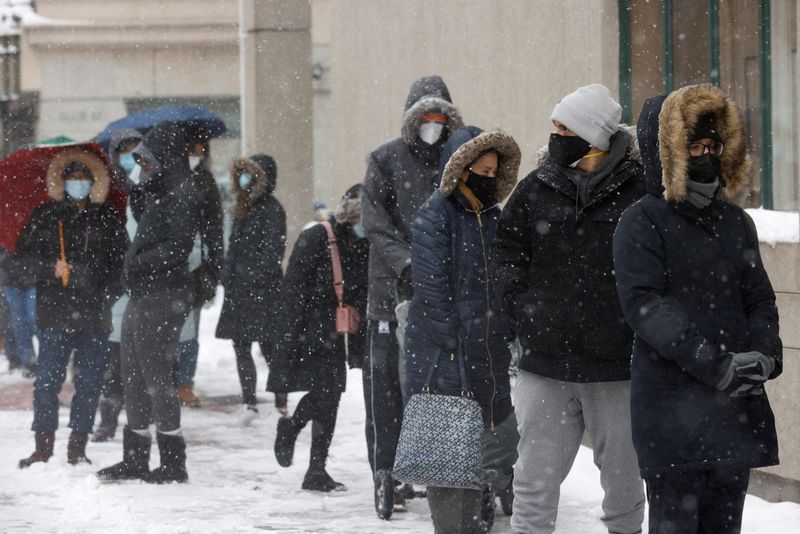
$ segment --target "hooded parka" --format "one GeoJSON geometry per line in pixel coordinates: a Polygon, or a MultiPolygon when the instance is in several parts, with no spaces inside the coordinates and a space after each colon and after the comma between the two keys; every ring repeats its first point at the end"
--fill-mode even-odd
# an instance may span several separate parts
{"type": "Polygon", "coordinates": [[[123,281],[131,297],[136,298],[170,289],[182,290],[190,295],[192,280],[189,270],[188,259],[199,224],[199,197],[190,179],[191,171],[188,164],[186,139],[182,130],[176,123],[161,122],[149,131],[134,152],[155,166],[155,175],[143,177],[142,186],[146,196],[144,212],[140,216],[136,234],[125,256],[123,281]]]}
{"type": "Polygon", "coordinates": [[[631,373],[631,403],[633,439],[643,477],[654,476],[661,472],[758,467],[779,463],[774,418],[766,395],[732,397],[716,389],[734,352],[758,351],[776,360],[771,379],[782,373],[782,352],[775,296],[760,258],[754,226],[742,209],[718,197],[705,209],[697,211],[685,201],[687,193],[688,139],[700,116],[712,112],[725,150],[720,157],[721,173],[727,195],[732,195],[747,177],[749,166],[745,151],[745,136],[741,119],[732,101],[719,89],[711,85],[687,86],[664,97],[647,100],[640,116],[638,134],[647,176],[647,195],[624,212],[617,228],[613,246],[619,301],[635,334],[631,373]]]}
{"type": "Polygon", "coordinates": [[[412,85],[406,103],[401,136],[378,147],[367,157],[367,171],[364,181],[363,224],[370,243],[369,292],[367,318],[372,320],[395,321],[395,297],[397,281],[410,264],[410,248],[411,226],[417,211],[437,187],[442,146],[452,132],[464,125],[442,78],[434,75],[421,78],[412,85]],[[428,145],[419,138],[419,128],[423,122],[423,116],[430,113],[447,115],[447,122],[440,138],[434,145],[428,145]]]}
{"type": "Polygon", "coordinates": [[[119,296],[118,280],[122,269],[123,257],[129,241],[118,213],[105,202],[109,191],[110,178],[105,166],[97,156],[78,150],[67,149],[58,154],[51,163],[46,177],[48,194],[52,201],[41,205],[35,209],[18,240],[15,265],[37,281],[37,327],[41,330],[79,331],[88,329],[106,331],[111,330],[110,301],[119,296]],[[73,160],[83,164],[91,171],[93,182],[86,207],[82,213],[65,197],[63,172],[73,160]],[[67,286],[53,276],[55,266],[60,257],[59,222],[62,226],[66,261],[72,266],[67,286]]]}
{"type": "MultiPolygon", "coordinates": [[[[343,335],[336,333],[335,310],[338,304],[334,289],[334,280],[327,232],[323,225],[315,224],[301,233],[293,249],[281,289],[281,316],[279,329],[284,338],[276,348],[276,357],[269,376],[268,390],[277,392],[308,391],[327,393],[344,392],[346,384],[346,358],[343,335]]],[[[339,217],[333,225],[341,260],[345,303],[355,307],[363,319],[366,309],[369,242],[354,235],[351,223],[345,222],[346,217],[339,217]]],[[[348,336],[349,354],[358,356],[364,351],[368,324],[362,319],[358,333],[348,336]]],[[[360,186],[354,194],[359,195],[360,186]]]]}
{"type": "Polygon", "coordinates": [[[277,170],[273,159],[263,154],[250,157],[233,159],[231,170],[233,189],[237,196],[232,228],[221,281],[225,289],[225,299],[216,332],[218,338],[272,343],[276,329],[282,272],[281,265],[285,251],[286,231],[286,214],[280,203],[272,194],[276,186],[277,170]],[[253,180],[249,192],[240,187],[239,178],[242,173],[249,173],[253,180]]]}
{"type": "Polygon", "coordinates": [[[465,358],[470,390],[483,409],[486,424],[503,422],[511,412],[509,374],[510,355],[508,344],[512,337],[511,327],[496,304],[493,277],[492,242],[500,212],[499,204],[514,187],[520,162],[520,151],[515,141],[505,133],[498,131],[483,132],[477,127],[464,127],[451,134],[442,151],[442,174],[439,188],[420,209],[412,227],[411,254],[414,295],[410,305],[406,335],[406,397],[422,392],[428,370],[437,361],[433,386],[436,392],[448,395],[460,395],[462,390],[457,361],[450,356],[457,353],[465,358]],[[498,155],[496,204],[477,209],[459,188],[462,172],[486,150],[494,150],[498,155]]]}
{"type": "Polygon", "coordinates": [[[589,177],[559,166],[545,154],[541,165],[520,182],[503,210],[494,244],[497,267],[498,294],[504,311],[513,319],[523,349],[519,369],[557,380],[583,383],[628,380],[630,349],[633,335],[625,320],[616,298],[611,247],[613,233],[621,212],[643,194],[643,173],[635,139],[623,127],[612,136],[609,155],[604,165],[589,177]]]}

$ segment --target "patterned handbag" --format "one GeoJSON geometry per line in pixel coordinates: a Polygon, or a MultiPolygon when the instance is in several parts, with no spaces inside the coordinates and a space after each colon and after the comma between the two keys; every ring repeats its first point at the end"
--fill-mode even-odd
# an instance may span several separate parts
{"type": "Polygon", "coordinates": [[[481,407],[473,398],[469,387],[463,354],[458,354],[458,362],[462,388],[461,396],[446,395],[433,393],[431,385],[438,361],[434,360],[428,372],[423,392],[412,396],[405,409],[393,472],[393,476],[400,481],[424,486],[481,489],[485,483],[481,467],[484,449],[484,427],[481,407]]]}

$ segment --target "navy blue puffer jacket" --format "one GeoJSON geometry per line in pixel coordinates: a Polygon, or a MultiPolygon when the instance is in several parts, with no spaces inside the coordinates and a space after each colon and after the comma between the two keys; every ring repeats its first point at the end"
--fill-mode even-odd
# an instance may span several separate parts
{"type": "Polygon", "coordinates": [[[502,199],[513,188],[519,163],[519,150],[512,138],[501,132],[482,133],[477,127],[466,127],[456,131],[443,148],[443,163],[440,187],[419,210],[412,227],[411,253],[414,296],[410,306],[406,338],[406,397],[423,391],[428,371],[435,361],[437,366],[432,385],[437,394],[460,395],[463,388],[459,376],[457,352],[465,356],[469,388],[484,411],[486,424],[502,422],[511,412],[509,374],[510,354],[507,343],[512,337],[511,327],[495,305],[494,289],[490,283],[492,270],[491,247],[500,210],[497,204],[476,211],[458,187],[461,172],[486,150],[493,149],[498,153],[497,198],[502,199]]]}

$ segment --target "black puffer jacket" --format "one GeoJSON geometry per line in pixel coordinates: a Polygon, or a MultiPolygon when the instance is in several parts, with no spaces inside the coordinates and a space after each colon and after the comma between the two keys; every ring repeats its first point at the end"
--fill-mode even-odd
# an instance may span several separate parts
{"type": "Polygon", "coordinates": [[[723,178],[732,190],[747,176],[743,129],[737,110],[720,89],[705,85],[685,88],[670,94],[661,113],[660,155],[655,139],[659,137],[659,111],[664,97],[647,101],[640,116],[639,137],[646,169],[648,194],[622,215],[614,240],[614,259],[620,301],[627,319],[636,334],[633,348],[631,392],[632,432],[642,474],[647,477],[665,471],[758,467],[779,463],[773,415],[766,395],[733,398],[715,389],[728,366],[730,352],[758,351],[777,359],[773,378],[782,372],[782,351],[774,293],[759,256],[757,238],[744,210],[719,198],[699,214],[681,200],[686,195],[686,139],[701,113],[713,110],[725,148],[722,158],[723,178]],[[669,165],[664,167],[662,187],[662,161],[669,165]]]}
{"type": "Polygon", "coordinates": [[[363,224],[370,243],[369,292],[367,318],[374,320],[395,320],[395,297],[397,280],[410,264],[410,248],[411,226],[417,211],[437,187],[441,149],[449,134],[463,125],[460,114],[451,102],[450,94],[443,80],[438,76],[428,76],[418,80],[412,85],[406,104],[401,137],[388,142],[375,149],[367,158],[367,171],[364,181],[363,224]],[[418,131],[425,113],[443,113],[448,116],[448,122],[440,140],[433,145],[428,145],[419,139],[418,131]]]}
{"type": "Polygon", "coordinates": [[[463,391],[456,354],[464,358],[470,390],[483,409],[486,425],[503,422],[511,412],[509,366],[511,358],[508,343],[513,337],[511,327],[496,305],[492,274],[493,266],[491,245],[500,212],[498,204],[476,210],[459,187],[461,172],[486,150],[494,150],[501,156],[496,180],[498,201],[502,201],[515,184],[520,160],[519,148],[511,137],[499,131],[484,132],[474,127],[465,127],[454,132],[444,147],[442,157],[444,162],[440,187],[420,209],[412,227],[412,266],[414,295],[410,305],[406,335],[406,397],[422,392],[431,366],[436,365],[434,380],[430,385],[439,393],[458,396],[463,391]]]}
{"type": "Polygon", "coordinates": [[[612,235],[622,211],[643,194],[643,171],[638,159],[638,149],[630,134],[621,128],[612,138],[609,158],[604,167],[596,172],[607,174],[587,195],[585,203],[579,204],[577,187],[567,174],[571,172],[549,160],[521,181],[503,210],[495,240],[498,294],[504,311],[513,319],[523,352],[520,362],[520,369],[555,379],[572,382],[602,382],[628,379],[632,333],[625,321],[617,299],[613,274],[612,235]]]}
{"type": "Polygon", "coordinates": [[[134,152],[155,166],[156,174],[142,185],[146,195],[145,208],[140,218],[135,237],[125,256],[123,281],[131,296],[135,298],[169,289],[180,289],[191,295],[192,280],[188,267],[188,257],[193,247],[194,237],[198,230],[200,205],[196,189],[191,182],[191,171],[188,164],[187,146],[183,131],[177,124],[163,122],[151,129],[134,152]]]}
{"type": "Polygon", "coordinates": [[[237,196],[237,204],[222,276],[222,283],[225,289],[225,298],[216,333],[218,338],[248,341],[258,341],[265,345],[273,343],[277,324],[282,271],[281,266],[284,257],[286,236],[286,217],[283,207],[272,194],[276,185],[277,175],[273,160],[267,156],[253,156],[249,158],[238,158],[233,161],[231,171],[232,183],[237,196]],[[239,175],[246,172],[253,176],[253,184],[249,194],[239,187],[239,175]]]}
{"type": "Polygon", "coordinates": [[[87,207],[81,213],[70,201],[65,200],[63,175],[62,171],[71,160],[70,151],[65,151],[53,160],[47,175],[48,194],[53,201],[41,205],[35,209],[17,241],[15,265],[28,278],[36,280],[37,291],[36,308],[38,328],[58,330],[90,330],[111,331],[110,302],[118,296],[118,282],[122,268],[123,259],[129,240],[119,216],[113,208],[105,203],[110,179],[103,163],[95,156],[88,154],[82,155],[91,166],[94,182],[87,207]],[[60,255],[59,221],[62,225],[66,260],[72,266],[67,287],[63,286],[61,279],[54,278],[54,269],[60,255]]]}
{"type": "MultiPolygon", "coordinates": [[[[335,312],[337,301],[333,287],[333,274],[326,229],[320,223],[301,233],[293,249],[282,285],[280,327],[285,339],[278,345],[268,380],[268,390],[277,392],[294,391],[344,392],[346,384],[346,359],[343,336],[336,333],[335,312]]],[[[367,268],[369,245],[366,240],[354,237],[350,224],[335,223],[333,227],[341,257],[346,303],[355,307],[363,318],[367,299],[367,268]]],[[[349,351],[352,356],[363,353],[367,331],[366,321],[362,321],[358,334],[348,336],[349,351]]]]}

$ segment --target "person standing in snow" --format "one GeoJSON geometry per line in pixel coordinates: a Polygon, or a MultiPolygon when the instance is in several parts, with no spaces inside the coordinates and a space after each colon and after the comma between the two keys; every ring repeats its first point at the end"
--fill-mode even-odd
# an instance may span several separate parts
{"type": "MultiPolygon", "coordinates": [[[[273,195],[277,182],[277,168],[273,157],[257,153],[249,158],[235,158],[231,165],[231,181],[237,198],[233,213],[234,217],[221,279],[225,291],[223,307],[217,326],[216,337],[233,341],[242,395],[241,423],[248,425],[258,414],[256,391],[257,374],[252,354],[252,344],[257,341],[268,364],[273,355],[279,316],[283,311],[278,307],[286,236],[286,214],[281,204],[273,195]]],[[[286,395],[276,394],[276,407],[286,413],[286,395]]]]}
{"type": "MultiPolygon", "coordinates": [[[[219,189],[210,168],[210,148],[208,132],[204,128],[193,125],[184,126],[189,143],[188,157],[194,183],[198,191],[201,204],[200,227],[190,259],[190,268],[196,277],[202,277],[202,283],[211,286],[209,294],[215,294],[224,259],[223,212],[219,189]]],[[[178,356],[176,364],[176,383],[178,397],[183,405],[195,408],[200,407],[200,400],[193,391],[194,381],[199,351],[199,333],[200,315],[203,303],[201,301],[192,311],[183,326],[178,347],[178,356]]]]}
{"type": "MultiPolygon", "coordinates": [[[[292,464],[296,436],[312,420],[312,441],[309,467],[302,484],[303,489],[327,492],[345,490],[344,485],[332,479],[324,468],[334,431],[340,398],[345,390],[348,358],[357,360],[364,351],[367,327],[363,320],[356,334],[341,335],[336,332],[335,311],[338,303],[335,291],[331,252],[327,230],[322,224],[316,224],[301,233],[293,249],[281,288],[281,317],[278,328],[284,339],[278,344],[268,383],[268,390],[284,395],[292,391],[309,391],[298,404],[292,416],[279,418],[274,450],[278,463],[285,468],[292,464]]],[[[362,317],[366,311],[369,244],[361,227],[362,184],[349,188],[334,211],[333,231],[340,258],[345,303],[355,308],[362,317]]]]}
{"type": "MultiPolygon", "coordinates": [[[[510,391],[509,367],[511,356],[508,343],[513,337],[512,328],[497,307],[494,293],[492,252],[491,246],[500,212],[499,204],[514,188],[520,161],[520,150],[513,138],[499,131],[482,132],[479,128],[470,126],[459,129],[452,133],[442,150],[442,170],[439,188],[419,210],[412,227],[411,254],[414,292],[410,307],[406,335],[406,396],[424,392],[429,371],[435,364],[433,390],[437,393],[456,396],[464,394],[459,374],[459,357],[467,361],[467,378],[471,393],[482,408],[486,428],[491,430],[509,420],[514,422],[510,391]]],[[[473,489],[427,487],[427,495],[436,534],[487,532],[493,522],[494,503],[490,502],[490,515],[483,514],[481,509],[482,491],[473,489]]]]}
{"type": "Polygon", "coordinates": [[[102,384],[107,340],[111,325],[109,301],[113,301],[123,264],[123,257],[129,242],[118,213],[106,201],[111,183],[105,165],[97,155],[76,149],[66,149],[55,156],[48,169],[46,178],[48,195],[53,200],[35,209],[17,242],[16,259],[21,267],[37,280],[36,316],[40,348],[39,361],[34,388],[34,418],[32,429],[35,433],[36,450],[31,456],[18,462],[22,469],[38,462],[47,462],[52,455],[59,410],[58,394],[64,382],[70,357],[73,352],[76,370],[75,391],[71,404],[69,425],[72,430],[68,441],[67,458],[70,464],[89,463],[85,450],[96,412],[102,384]]]}
{"type": "Polygon", "coordinates": [[[605,494],[602,520],[611,533],[630,534],[640,532],[644,513],[644,494],[631,438],[630,421],[630,348],[633,338],[616,297],[612,259],[612,236],[621,212],[643,194],[643,174],[635,138],[618,126],[622,110],[605,86],[592,83],[564,97],[551,112],[554,130],[550,137],[548,158],[521,182],[502,211],[495,240],[498,292],[504,311],[513,319],[523,350],[513,399],[520,433],[519,456],[514,473],[514,509],[511,526],[515,532],[540,534],[554,532],[557,517],[560,486],[572,467],[585,429],[590,435],[605,494]]]}
{"type": "MultiPolygon", "coordinates": [[[[391,475],[403,414],[403,398],[400,380],[400,358],[396,334],[397,324],[395,307],[407,305],[412,295],[410,245],[411,229],[417,210],[437,188],[438,169],[442,146],[452,132],[464,125],[442,78],[434,75],[421,78],[412,84],[405,106],[401,136],[378,147],[367,157],[367,171],[364,179],[363,224],[370,243],[369,266],[369,292],[366,318],[369,330],[369,349],[364,355],[363,376],[366,416],[366,437],[369,460],[375,483],[375,505],[378,516],[386,520],[391,516],[395,500],[395,483],[391,475]]],[[[398,505],[402,503],[402,495],[397,495],[398,505]]]]}
{"type": "Polygon", "coordinates": [[[683,87],[666,96],[647,100],[639,117],[638,135],[646,170],[648,195],[624,212],[614,238],[614,263],[620,302],[635,335],[632,364],[631,395],[633,438],[649,502],[650,534],[739,533],[751,468],[778,465],[778,450],[774,418],[763,384],[782,373],[782,352],[775,295],[761,260],[755,226],[745,211],[722,198],[723,193],[731,198],[747,180],[750,167],[741,117],[732,100],[718,87],[706,84],[683,87]]]}
{"type": "Polygon", "coordinates": [[[186,446],[180,427],[180,404],[176,394],[173,375],[180,330],[194,304],[192,277],[188,267],[188,259],[199,224],[200,200],[191,178],[187,155],[187,141],[181,128],[174,123],[162,122],[149,131],[134,151],[134,157],[141,168],[140,179],[146,198],[135,236],[125,256],[123,282],[130,296],[122,323],[121,364],[127,420],[123,435],[123,461],[98,472],[97,477],[103,480],[141,479],[148,483],[187,482],[186,446]],[[160,454],[160,467],[149,471],[151,413],[157,425],[157,442],[160,454]]]}
{"type": "MultiPolygon", "coordinates": [[[[121,376],[120,363],[120,347],[122,318],[129,299],[128,294],[123,294],[111,307],[112,331],[109,337],[106,349],[106,360],[103,378],[102,394],[98,403],[100,420],[93,433],[92,442],[104,442],[114,438],[116,432],[119,416],[124,406],[124,389],[121,376]]],[[[125,227],[130,240],[135,236],[137,220],[144,208],[144,192],[138,183],[140,170],[133,159],[133,151],[142,138],[141,132],[131,129],[124,129],[112,134],[109,146],[109,157],[113,169],[112,180],[127,193],[126,216],[125,227]]]]}

